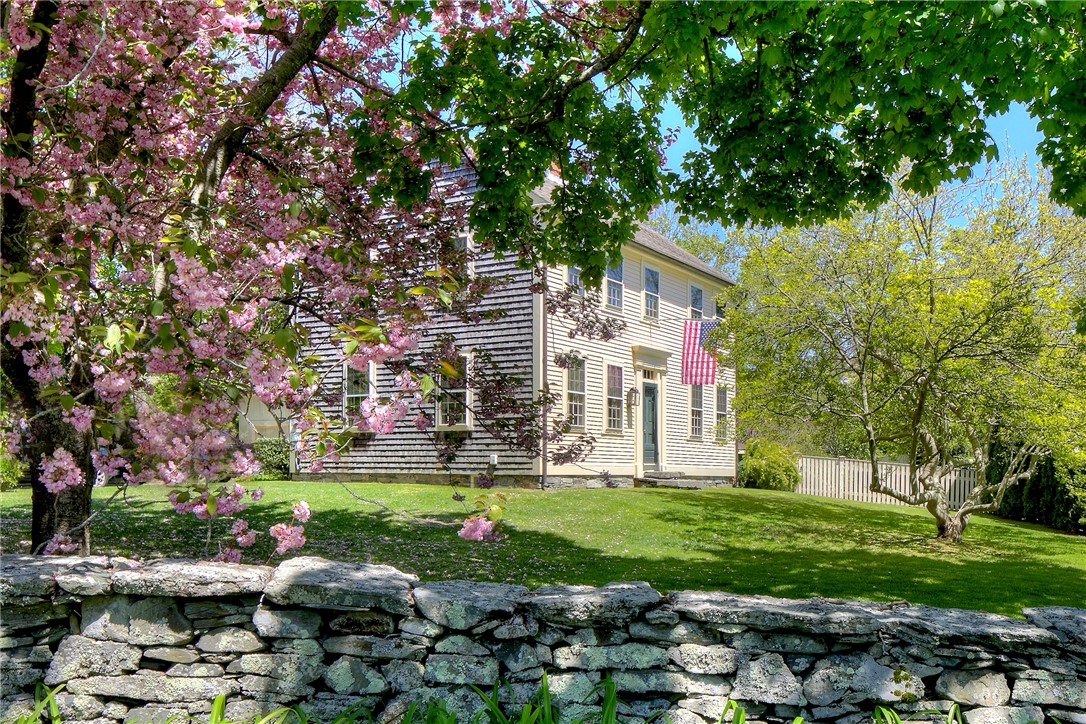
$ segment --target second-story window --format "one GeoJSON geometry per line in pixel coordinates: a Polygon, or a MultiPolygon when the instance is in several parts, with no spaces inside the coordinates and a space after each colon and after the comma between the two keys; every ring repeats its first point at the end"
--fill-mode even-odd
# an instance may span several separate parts
{"type": "Polygon", "coordinates": [[[575,265],[569,265],[567,268],[567,283],[568,287],[572,288],[576,294],[583,297],[585,293],[584,287],[581,281],[581,272],[579,267],[575,265]]]}
{"type": "Polygon", "coordinates": [[[699,319],[703,318],[704,304],[704,291],[699,287],[690,285],[690,319],[699,319]]]}
{"type": "Polygon", "coordinates": [[[451,369],[448,373],[440,374],[438,380],[441,390],[437,406],[437,417],[436,424],[440,427],[466,427],[468,423],[469,392],[468,381],[468,358],[464,355],[457,355],[456,359],[451,361],[451,369]]]}
{"type": "Polygon", "coordinates": [[[623,263],[621,259],[613,266],[608,268],[606,278],[606,305],[612,308],[621,309],[623,305],[623,263]]]}
{"type": "Polygon", "coordinates": [[[583,359],[572,355],[568,360],[567,375],[567,414],[570,425],[574,427],[585,427],[585,363],[583,359]]]}
{"type": "Polygon", "coordinates": [[[716,436],[717,440],[723,440],[727,438],[728,428],[727,422],[728,396],[727,388],[719,385],[716,389],[716,436]]]}
{"type": "Polygon", "coordinates": [[[644,309],[643,316],[647,319],[655,320],[659,318],[660,298],[660,275],[657,270],[645,267],[643,276],[644,304],[644,309]]]}
{"type": "Polygon", "coordinates": [[[622,429],[623,415],[623,370],[621,366],[607,365],[607,395],[606,399],[607,409],[607,430],[617,431],[622,429]]]}
{"type": "Polygon", "coordinates": [[[358,415],[362,401],[370,395],[370,375],[368,370],[358,370],[344,364],[343,408],[345,416],[349,413],[358,415]]]}
{"type": "Polygon", "coordinates": [[[703,385],[690,385],[690,434],[694,437],[701,437],[703,433],[703,385]]]}

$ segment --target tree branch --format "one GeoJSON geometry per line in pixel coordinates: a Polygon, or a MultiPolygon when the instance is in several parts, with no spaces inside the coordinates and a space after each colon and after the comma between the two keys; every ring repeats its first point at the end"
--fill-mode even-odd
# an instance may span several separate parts
{"type": "Polygon", "coordinates": [[[246,119],[227,120],[212,139],[201,161],[201,167],[190,198],[196,208],[204,207],[217,190],[224,176],[241,149],[245,139],[254,128],[254,123],[261,118],[303,67],[314,59],[318,48],[335,26],[338,16],[337,4],[329,3],[324,5],[318,18],[310,22],[301,22],[301,29],[293,38],[288,48],[259,78],[247,95],[243,105],[246,111],[246,119]]]}

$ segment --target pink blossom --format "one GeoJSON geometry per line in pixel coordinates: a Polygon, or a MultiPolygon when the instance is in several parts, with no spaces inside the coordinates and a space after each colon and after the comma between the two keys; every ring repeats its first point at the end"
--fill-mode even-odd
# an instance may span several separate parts
{"type": "Polygon", "coordinates": [[[250,496],[253,501],[258,501],[264,497],[264,490],[261,488],[257,488],[252,491],[250,496]]]}
{"type": "Polygon", "coordinates": [[[431,418],[424,412],[420,411],[413,419],[414,426],[421,431],[428,429],[432,424],[431,418]]]}
{"type": "Polygon", "coordinates": [[[90,431],[95,412],[93,408],[82,405],[74,405],[71,409],[63,412],[62,417],[64,420],[80,433],[85,433],[90,431]]]}
{"type": "Polygon", "coordinates": [[[236,536],[245,533],[249,529],[249,525],[247,521],[243,519],[236,519],[231,528],[231,534],[236,536]]]}
{"type": "Polygon", "coordinates": [[[237,535],[235,539],[238,545],[242,548],[247,548],[251,546],[256,542],[256,531],[250,531],[241,535],[237,535]]]}
{"type": "Polygon", "coordinates": [[[217,562],[240,563],[242,556],[241,552],[238,548],[228,547],[223,549],[215,556],[210,560],[217,562]]]}
{"type": "Polygon", "coordinates": [[[57,533],[48,541],[43,551],[44,555],[63,555],[78,552],[80,548],[80,544],[74,541],[65,533],[57,533]]]}
{"type": "Polygon", "coordinates": [[[296,526],[284,523],[280,523],[272,526],[269,530],[269,534],[278,541],[275,551],[276,555],[281,555],[290,550],[299,548],[305,545],[304,526],[296,526]]]}
{"type": "Polygon", "coordinates": [[[308,522],[311,516],[311,511],[307,502],[303,500],[295,504],[292,509],[292,515],[294,519],[301,523],[308,522]]]}
{"type": "Polygon", "coordinates": [[[78,487],[84,485],[86,481],[85,476],[75,459],[69,451],[63,448],[59,448],[50,456],[43,456],[40,465],[41,479],[47,490],[51,493],[56,494],[68,488],[78,487]]]}
{"type": "Polygon", "coordinates": [[[500,540],[505,536],[495,531],[495,523],[485,516],[479,515],[468,516],[458,534],[458,536],[466,540],[481,541],[488,541],[492,542],[500,540]]]}

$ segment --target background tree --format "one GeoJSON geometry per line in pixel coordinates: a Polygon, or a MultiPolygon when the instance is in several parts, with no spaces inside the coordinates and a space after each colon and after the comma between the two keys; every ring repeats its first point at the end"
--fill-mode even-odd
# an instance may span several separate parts
{"type": "Polygon", "coordinates": [[[455,273],[420,276],[419,238],[451,239],[468,217],[479,242],[532,264],[574,262],[591,283],[662,197],[710,219],[786,223],[841,214],[851,201],[874,203],[889,194],[888,178],[904,158],[912,163],[906,186],[923,190],[963,173],[994,148],[982,118],[1020,100],[1043,122],[1042,157],[1053,167],[1053,195],[1085,211],[1082,15],[1072,4],[1005,3],[948,5],[769,3],[539,3],[511,0],[480,4],[386,0],[370,3],[193,0],[171,4],[22,0],[3,5],[2,109],[3,367],[18,416],[8,429],[10,446],[29,462],[34,493],[33,547],[78,531],[88,548],[89,482],[98,474],[130,480],[202,481],[196,498],[178,504],[194,514],[213,515],[231,495],[218,481],[251,468],[227,434],[237,401],[251,394],[296,418],[308,457],[333,455],[344,425],[385,431],[414,404],[418,381],[409,373],[393,400],[374,400],[352,420],[328,420],[313,405],[324,370],[300,354],[308,333],[297,314],[324,322],[349,365],[404,359],[434,310],[486,293],[484,279],[457,295],[455,273]],[[682,176],[661,169],[659,111],[675,100],[703,146],[687,154],[682,176]],[[467,163],[475,171],[479,188],[467,209],[459,186],[441,171],[467,163]],[[176,380],[176,410],[164,411],[149,403],[156,374],[176,380]],[[564,177],[541,212],[529,199],[554,163],[564,177]]]}
{"type": "Polygon", "coordinates": [[[1086,222],[1044,201],[1043,186],[1023,172],[1003,170],[1001,194],[969,212],[963,205],[966,189],[943,189],[928,198],[897,189],[888,203],[848,220],[805,229],[752,233],[724,333],[735,335],[730,352],[737,367],[740,415],[827,421],[863,436],[872,465],[871,489],[910,504],[925,506],[936,519],[939,536],[958,541],[972,513],[997,510],[1007,488],[1027,478],[1045,455],[1064,460],[1082,457],[1081,441],[1086,438],[1086,354],[1074,326],[1075,301],[1086,277],[1086,222]],[[939,479],[963,463],[977,468],[978,484],[958,510],[952,509],[939,479]],[[909,462],[909,490],[894,490],[883,483],[875,463],[884,454],[904,456],[909,462]],[[1002,475],[989,480],[992,445],[998,443],[1010,450],[1002,475]]]}

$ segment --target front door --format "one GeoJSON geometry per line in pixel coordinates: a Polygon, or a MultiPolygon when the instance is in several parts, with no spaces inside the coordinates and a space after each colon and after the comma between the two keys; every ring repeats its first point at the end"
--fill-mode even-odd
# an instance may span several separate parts
{"type": "Polygon", "coordinates": [[[659,470],[658,406],[658,386],[654,383],[644,382],[643,387],[643,403],[642,407],[643,413],[642,425],[643,433],[643,462],[645,470],[659,470]]]}

